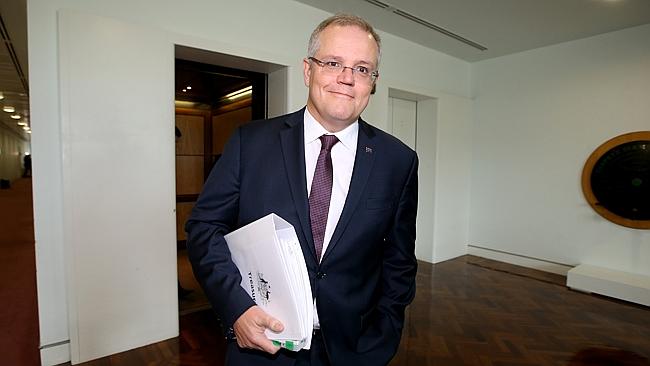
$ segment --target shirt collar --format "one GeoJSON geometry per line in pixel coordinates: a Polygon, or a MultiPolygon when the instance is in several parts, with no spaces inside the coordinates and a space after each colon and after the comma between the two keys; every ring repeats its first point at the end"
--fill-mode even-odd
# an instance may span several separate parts
{"type": "Polygon", "coordinates": [[[318,139],[325,134],[332,134],[336,136],[341,144],[351,151],[355,151],[357,143],[359,126],[358,119],[349,126],[339,132],[333,133],[328,132],[309,112],[307,108],[305,108],[304,117],[304,132],[305,144],[308,144],[318,139]]]}

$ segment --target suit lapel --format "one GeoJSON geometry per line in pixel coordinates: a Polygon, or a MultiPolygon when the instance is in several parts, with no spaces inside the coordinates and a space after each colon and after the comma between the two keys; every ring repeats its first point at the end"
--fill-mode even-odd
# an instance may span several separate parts
{"type": "Polygon", "coordinates": [[[303,125],[304,108],[299,111],[288,116],[286,123],[288,127],[280,132],[280,137],[286,172],[289,183],[293,201],[300,221],[301,230],[307,242],[307,246],[311,253],[313,258],[316,257],[311,230],[309,215],[309,206],[307,194],[305,166],[304,139],[304,123],[303,125]]]}
{"type": "Polygon", "coordinates": [[[322,261],[324,261],[328,255],[338,243],[359,203],[364,191],[373,166],[376,148],[373,141],[374,133],[365,121],[359,119],[359,132],[357,144],[357,149],[352,177],[345,204],[339,220],[332,237],[323,256],[322,261]]]}

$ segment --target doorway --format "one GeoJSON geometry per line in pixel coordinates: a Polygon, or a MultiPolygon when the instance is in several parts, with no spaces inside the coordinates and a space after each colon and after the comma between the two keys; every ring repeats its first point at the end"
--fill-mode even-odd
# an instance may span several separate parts
{"type": "Polygon", "coordinates": [[[392,125],[392,134],[412,149],[416,151],[417,123],[417,101],[403,99],[395,97],[389,97],[388,110],[390,124],[392,125]]]}
{"type": "Polygon", "coordinates": [[[211,308],[208,300],[193,275],[186,253],[186,236],[184,225],[195,203],[212,168],[219,159],[227,140],[236,128],[252,120],[267,118],[267,74],[186,60],[176,58],[175,73],[176,203],[177,250],[179,310],[181,315],[211,308]]]}
{"type": "Polygon", "coordinates": [[[389,88],[388,109],[388,125],[391,133],[417,152],[420,158],[418,190],[419,189],[417,224],[416,257],[420,260],[433,262],[434,248],[434,212],[436,181],[436,166],[438,118],[438,100],[432,97],[399,89],[389,88]]]}

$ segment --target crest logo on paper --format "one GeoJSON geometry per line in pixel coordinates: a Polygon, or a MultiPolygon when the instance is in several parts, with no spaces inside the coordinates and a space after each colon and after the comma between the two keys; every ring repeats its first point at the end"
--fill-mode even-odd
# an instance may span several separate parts
{"type": "Polygon", "coordinates": [[[258,272],[258,288],[257,288],[259,296],[259,300],[260,300],[262,304],[267,305],[270,301],[271,287],[269,283],[269,282],[264,279],[264,274],[260,272],[258,272]]]}

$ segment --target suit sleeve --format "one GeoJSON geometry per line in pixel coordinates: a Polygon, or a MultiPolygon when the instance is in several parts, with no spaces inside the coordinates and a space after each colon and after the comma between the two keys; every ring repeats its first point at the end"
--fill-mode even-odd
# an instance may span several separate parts
{"type": "Polygon", "coordinates": [[[384,254],[382,266],[381,285],[381,290],[372,325],[368,327],[358,342],[357,352],[367,355],[366,359],[374,360],[373,364],[387,364],[396,352],[400,341],[402,329],[404,325],[404,314],[406,306],[411,303],[415,295],[415,278],[417,270],[417,261],[415,255],[416,222],[418,181],[417,177],[418,161],[417,156],[414,152],[411,162],[411,167],[401,191],[399,201],[392,225],[385,239],[384,254]]]}
{"type": "Polygon", "coordinates": [[[204,290],[213,308],[221,318],[226,327],[231,327],[243,312],[255,303],[240,285],[241,277],[237,268],[232,260],[224,235],[236,228],[239,213],[240,177],[241,133],[239,128],[229,140],[220,159],[212,170],[185,226],[187,233],[187,251],[195,276],[204,290]]]}

